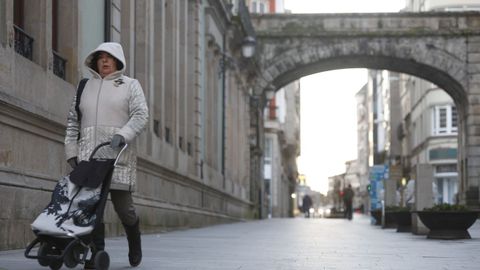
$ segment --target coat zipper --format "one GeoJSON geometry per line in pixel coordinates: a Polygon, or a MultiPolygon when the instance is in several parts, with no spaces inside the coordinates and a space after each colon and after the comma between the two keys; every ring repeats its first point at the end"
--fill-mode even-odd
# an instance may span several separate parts
{"type": "Polygon", "coordinates": [[[102,90],[103,83],[103,79],[101,79],[101,83],[97,94],[96,104],[95,121],[94,136],[94,140],[95,144],[94,147],[98,144],[97,139],[98,118],[99,104],[100,94],[102,90]]]}

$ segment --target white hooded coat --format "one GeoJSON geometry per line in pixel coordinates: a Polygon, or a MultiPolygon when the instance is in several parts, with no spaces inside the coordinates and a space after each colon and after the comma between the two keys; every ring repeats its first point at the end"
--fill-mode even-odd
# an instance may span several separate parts
{"type": "MultiPolygon", "coordinates": [[[[86,57],[85,64],[92,74],[92,78],[87,81],[80,99],[80,111],[82,115],[80,124],[75,107],[77,97],[75,96],[68,115],[65,142],[66,160],[77,156],[79,161],[88,159],[95,146],[103,142],[110,142],[114,134],[119,134],[124,137],[129,146],[122,156],[114,171],[112,178],[112,189],[128,190],[133,191],[136,183],[136,158],[135,139],[142,131],[148,121],[148,109],[142,87],[137,80],[123,75],[126,64],[123,50],[120,44],[113,42],[107,42],[101,44],[86,57]],[[121,62],[121,65],[117,66],[118,70],[102,78],[94,68],[97,64],[92,62],[95,53],[100,51],[107,52],[121,62]],[[80,139],[77,138],[80,132],[80,139]]],[[[115,158],[116,154],[110,147],[103,147],[98,152],[98,157],[115,158]]]]}

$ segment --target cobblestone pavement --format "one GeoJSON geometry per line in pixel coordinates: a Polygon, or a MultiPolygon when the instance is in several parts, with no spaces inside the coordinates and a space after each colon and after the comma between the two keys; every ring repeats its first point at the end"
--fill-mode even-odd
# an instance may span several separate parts
{"type": "MultiPolygon", "coordinates": [[[[357,215],[353,221],[341,219],[276,219],[244,222],[142,236],[144,251],[144,259],[140,267],[134,269],[203,269],[208,270],[233,269],[316,269],[417,269],[428,270],[451,269],[480,269],[480,221],[470,228],[471,240],[430,240],[425,236],[408,233],[398,233],[393,229],[384,229],[369,224],[369,217],[357,215]]],[[[0,270],[49,269],[39,265],[35,260],[23,258],[24,249],[0,252],[0,270]]],[[[111,258],[111,269],[129,269],[126,238],[121,237],[107,239],[107,249],[111,258]]]]}

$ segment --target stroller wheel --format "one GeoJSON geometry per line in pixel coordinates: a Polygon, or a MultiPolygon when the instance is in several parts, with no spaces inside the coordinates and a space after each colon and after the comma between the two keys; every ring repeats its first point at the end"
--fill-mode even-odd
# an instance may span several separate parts
{"type": "Polygon", "coordinates": [[[69,268],[73,268],[77,266],[81,259],[81,255],[83,251],[82,246],[78,245],[75,245],[65,254],[64,259],[65,266],[69,268]]]}
{"type": "Polygon", "coordinates": [[[110,259],[108,253],[102,250],[96,253],[94,260],[95,269],[100,270],[108,270],[110,262],[110,259]]]}
{"type": "Polygon", "coordinates": [[[45,242],[41,242],[41,243],[37,252],[38,260],[37,258],[38,263],[42,266],[49,266],[50,262],[50,260],[45,258],[40,258],[48,255],[48,254],[52,249],[51,245],[49,243],[45,242]]]}
{"type": "Polygon", "coordinates": [[[49,266],[51,270],[58,270],[62,267],[63,263],[61,260],[53,260],[55,261],[51,261],[49,266]]]}

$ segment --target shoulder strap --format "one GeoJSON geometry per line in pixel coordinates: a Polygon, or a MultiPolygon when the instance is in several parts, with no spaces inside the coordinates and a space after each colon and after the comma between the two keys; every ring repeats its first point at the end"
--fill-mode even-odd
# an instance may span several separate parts
{"type": "Polygon", "coordinates": [[[81,96],[83,92],[85,85],[88,80],[88,78],[83,78],[79,83],[77,90],[76,96],[76,100],[75,109],[77,113],[77,118],[78,122],[80,122],[82,117],[82,115],[79,107],[80,105],[81,96]]]}
{"type": "MultiPolygon", "coordinates": [[[[77,115],[77,120],[80,125],[81,122],[82,114],[80,110],[80,104],[81,96],[83,92],[85,86],[88,80],[88,78],[83,78],[79,83],[77,90],[76,97],[75,108],[77,115]]],[[[78,135],[78,139],[80,139],[80,132],[78,135]]]]}

